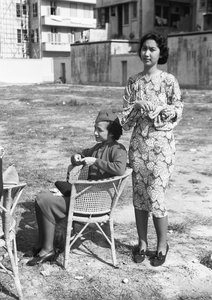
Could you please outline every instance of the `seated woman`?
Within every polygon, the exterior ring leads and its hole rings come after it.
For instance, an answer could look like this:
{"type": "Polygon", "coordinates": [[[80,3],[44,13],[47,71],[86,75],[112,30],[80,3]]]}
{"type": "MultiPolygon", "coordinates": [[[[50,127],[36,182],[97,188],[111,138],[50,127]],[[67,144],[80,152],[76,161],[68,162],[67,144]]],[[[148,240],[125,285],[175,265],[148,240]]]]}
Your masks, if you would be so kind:
{"type": "MultiPolygon", "coordinates": [[[[125,172],[127,161],[127,152],[124,146],[116,141],[122,136],[122,129],[118,117],[111,110],[101,110],[96,119],[94,133],[97,143],[91,148],[83,150],[81,154],[76,154],[71,157],[71,161],[73,165],[85,164],[89,166],[89,179],[96,180],[124,174],[125,172]]],[[[54,241],[55,227],[57,223],[67,216],[68,210],[69,208],[70,196],[54,196],[50,191],[39,195],[36,200],[35,203],[36,216],[38,225],[38,241],[36,246],[34,249],[34,258],[28,261],[27,265],[32,266],[49,261],[53,260],[56,255],[54,248],[54,241]]]]}

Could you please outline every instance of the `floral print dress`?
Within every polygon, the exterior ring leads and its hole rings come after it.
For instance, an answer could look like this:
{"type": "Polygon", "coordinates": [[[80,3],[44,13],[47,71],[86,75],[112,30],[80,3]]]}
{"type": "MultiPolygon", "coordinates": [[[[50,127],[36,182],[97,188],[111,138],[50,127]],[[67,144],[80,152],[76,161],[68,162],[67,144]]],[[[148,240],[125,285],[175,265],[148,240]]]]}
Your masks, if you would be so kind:
{"type": "Polygon", "coordinates": [[[164,198],[170,177],[173,171],[175,154],[175,142],[173,134],[173,129],[181,119],[183,106],[179,85],[175,77],[167,72],[162,71],[159,73],[151,76],[140,73],[129,78],[125,90],[123,101],[123,113],[122,124],[124,130],[129,130],[133,128],[129,149],[129,161],[130,165],[133,169],[132,179],[133,185],[133,202],[135,209],[147,211],[157,218],[165,217],[167,214],[164,198]],[[155,119],[151,119],[142,109],[136,109],[134,106],[136,102],[141,100],[152,101],[156,107],[158,105],[165,109],[169,108],[170,116],[163,117],[163,110],[161,112],[155,119]]]}

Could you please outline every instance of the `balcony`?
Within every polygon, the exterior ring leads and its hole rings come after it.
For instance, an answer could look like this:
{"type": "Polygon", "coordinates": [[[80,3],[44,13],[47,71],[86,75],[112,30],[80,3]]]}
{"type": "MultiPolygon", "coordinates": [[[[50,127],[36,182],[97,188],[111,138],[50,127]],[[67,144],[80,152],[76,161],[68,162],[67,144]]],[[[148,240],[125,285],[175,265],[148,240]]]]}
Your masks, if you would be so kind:
{"type": "Polygon", "coordinates": [[[94,4],[95,5],[96,4],[96,0],[63,0],[63,2],[67,2],[71,3],[72,2],[77,3],[90,4],[94,4]]]}
{"type": "Polygon", "coordinates": [[[42,51],[46,51],[59,52],[70,52],[70,44],[63,44],[65,43],[57,44],[56,43],[54,44],[49,42],[45,42],[43,43],[42,44],[42,51]]]}
{"type": "Polygon", "coordinates": [[[60,16],[52,15],[50,16],[42,16],[41,20],[41,24],[44,25],[52,26],[56,27],[56,26],[60,27],[81,28],[88,28],[86,29],[92,28],[96,28],[96,19],[90,18],[78,18],[76,17],[64,18],[60,16]]]}

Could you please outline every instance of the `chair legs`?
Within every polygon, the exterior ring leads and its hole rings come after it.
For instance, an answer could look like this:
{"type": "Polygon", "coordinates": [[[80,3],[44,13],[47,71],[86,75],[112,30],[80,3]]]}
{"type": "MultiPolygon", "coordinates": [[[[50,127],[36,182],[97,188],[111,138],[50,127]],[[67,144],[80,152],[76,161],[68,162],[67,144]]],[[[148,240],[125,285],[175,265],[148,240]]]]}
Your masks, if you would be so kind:
{"type": "Polygon", "coordinates": [[[113,220],[111,218],[109,221],[110,230],[111,240],[111,245],[112,257],[114,266],[118,265],[117,264],[116,255],[115,247],[114,232],[113,220]]]}
{"type": "Polygon", "coordinates": [[[14,241],[14,255],[13,253],[10,241],[6,241],[6,245],[8,254],[10,259],[13,275],[13,276],[15,283],[16,288],[18,293],[19,300],[23,300],[23,296],[22,289],[19,276],[17,261],[17,257],[14,256],[17,255],[16,243],[14,241]]]}
{"type": "MultiPolygon", "coordinates": [[[[65,269],[68,267],[69,253],[72,246],[79,237],[83,235],[84,230],[86,229],[89,224],[90,223],[86,223],[81,230],[77,233],[75,233],[75,231],[72,227],[73,226],[74,227],[74,222],[73,222],[71,227],[70,225],[67,228],[66,240],[65,244],[64,261],[64,267],[65,269]],[[72,228],[74,232],[74,235],[75,236],[71,236],[71,234],[72,228]]],[[[107,235],[104,231],[99,223],[95,222],[96,225],[102,234],[108,242],[110,244],[112,255],[113,264],[116,268],[117,264],[116,253],[115,249],[114,230],[113,221],[111,218],[109,221],[110,236],[107,236],[107,235]]]]}
{"type": "Polygon", "coordinates": [[[73,222],[70,222],[69,226],[67,226],[66,233],[65,247],[64,256],[64,268],[67,269],[68,265],[69,258],[70,246],[71,236],[72,226],[73,222]]]}

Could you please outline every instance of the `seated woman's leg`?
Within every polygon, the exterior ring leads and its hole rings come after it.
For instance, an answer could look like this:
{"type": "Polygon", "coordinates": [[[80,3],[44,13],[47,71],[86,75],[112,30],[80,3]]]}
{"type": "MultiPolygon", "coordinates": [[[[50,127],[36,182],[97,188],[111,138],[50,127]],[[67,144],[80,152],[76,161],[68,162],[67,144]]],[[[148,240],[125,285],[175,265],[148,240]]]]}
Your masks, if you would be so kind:
{"type": "Polygon", "coordinates": [[[54,224],[48,220],[42,212],[42,211],[37,202],[35,202],[36,218],[37,218],[38,228],[38,243],[37,241],[36,249],[41,249],[39,253],[41,256],[53,250],[54,246],[54,240],[55,228],[55,224],[54,224]]]}
{"type": "Polygon", "coordinates": [[[35,203],[36,215],[38,226],[38,242],[36,246],[37,252],[35,257],[26,264],[32,266],[50,260],[55,256],[54,243],[55,227],[58,222],[67,216],[68,209],[70,197],[54,196],[49,192],[46,193],[40,194],[37,198],[35,203]]]}

